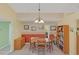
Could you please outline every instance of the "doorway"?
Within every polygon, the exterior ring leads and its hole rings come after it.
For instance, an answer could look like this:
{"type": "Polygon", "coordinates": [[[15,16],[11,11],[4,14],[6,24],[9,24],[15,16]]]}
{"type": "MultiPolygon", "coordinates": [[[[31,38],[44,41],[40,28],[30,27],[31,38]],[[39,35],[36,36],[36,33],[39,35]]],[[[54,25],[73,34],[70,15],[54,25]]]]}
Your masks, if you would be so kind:
{"type": "Polygon", "coordinates": [[[1,21],[0,24],[0,53],[3,54],[8,54],[10,50],[10,42],[11,38],[9,37],[11,37],[10,32],[11,31],[10,28],[10,22],[5,22],[1,21]]]}

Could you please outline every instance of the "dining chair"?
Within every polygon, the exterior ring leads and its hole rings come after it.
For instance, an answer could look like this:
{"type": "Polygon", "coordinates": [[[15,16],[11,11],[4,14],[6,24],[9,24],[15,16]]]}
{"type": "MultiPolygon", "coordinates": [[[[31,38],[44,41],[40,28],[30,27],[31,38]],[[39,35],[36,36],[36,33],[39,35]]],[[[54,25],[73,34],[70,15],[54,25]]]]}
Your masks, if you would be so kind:
{"type": "Polygon", "coordinates": [[[42,52],[45,54],[46,50],[46,42],[44,38],[39,38],[37,41],[37,47],[38,55],[41,51],[42,52]]]}
{"type": "Polygon", "coordinates": [[[51,53],[53,50],[53,41],[51,40],[49,40],[48,45],[48,49],[47,50],[51,53]]]}
{"type": "Polygon", "coordinates": [[[32,52],[36,51],[36,47],[37,37],[32,37],[30,41],[30,48],[32,51],[32,52]]]}

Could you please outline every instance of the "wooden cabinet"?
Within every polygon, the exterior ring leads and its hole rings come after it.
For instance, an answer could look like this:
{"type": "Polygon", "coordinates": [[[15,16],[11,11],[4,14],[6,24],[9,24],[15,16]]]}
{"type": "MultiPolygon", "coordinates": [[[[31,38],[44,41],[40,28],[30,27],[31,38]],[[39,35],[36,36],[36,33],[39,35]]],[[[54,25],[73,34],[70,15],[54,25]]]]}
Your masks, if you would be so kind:
{"type": "Polygon", "coordinates": [[[22,48],[25,44],[25,40],[23,39],[22,38],[21,42],[22,48]]]}
{"type": "Polygon", "coordinates": [[[77,31],[77,55],[79,55],[79,35],[77,31]]]}
{"type": "Polygon", "coordinates": [[[18,38],[14,40],[14,50],[19,50],[24,46],[25,42],[22,38],[18,38]]]}
{"type": "Polygon", "coordinates": [[[69,54],[69,26],[67,25],[61,25],[63,26],[58,26],[57,29],[57,38],[56,43],[57,41],[57,45],[65,54],[69,54]]]}

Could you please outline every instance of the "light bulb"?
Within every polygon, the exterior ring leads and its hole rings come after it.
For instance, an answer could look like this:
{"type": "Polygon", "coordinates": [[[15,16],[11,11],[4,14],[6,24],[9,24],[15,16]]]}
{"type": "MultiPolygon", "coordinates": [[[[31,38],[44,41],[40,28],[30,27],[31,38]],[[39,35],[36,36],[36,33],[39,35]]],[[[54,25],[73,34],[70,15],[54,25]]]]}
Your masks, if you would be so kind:
{"type": "Polygon", "coordinates": [[[35,19],[35,23],[38,23],[40,21],[36,20],[35,19]]]}
{"type": "Polygon", "coordinates": [[[42,20],[40,20],[39,23],[44,23],[44,21],[42,20]]]}

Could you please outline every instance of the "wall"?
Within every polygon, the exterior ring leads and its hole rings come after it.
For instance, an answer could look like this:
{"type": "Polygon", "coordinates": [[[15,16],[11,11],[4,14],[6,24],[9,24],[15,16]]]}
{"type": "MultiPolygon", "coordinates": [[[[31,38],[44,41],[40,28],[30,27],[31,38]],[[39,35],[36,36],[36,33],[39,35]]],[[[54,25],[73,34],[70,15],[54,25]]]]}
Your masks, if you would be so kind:
{"type": "MultiPolygon", "coordinates": [[[[79,18],[77,21],[77,28],[79,28],[79,18]]],[[[79,30],[77,30],[78,36],[79,34],[79,30]]]]}
{"type": "MultiPolygon", "coordinates": [[[[20,15],[19,13],[17,17],[22,21],[22,33],[30,33],[28,34],[33,33],[44,33],[45,32],[45,28],[44,30],[39,30],[38,27],[39,27],[43,24],[35,24],[34,22],[38,16],[38,14],[36,13],[26,13],[28,14],[24,13],[24,15],[22,12],[20,15]],[[37,27],[36,31],[31,31],[31,26],[33,26],[37,27]],[[24,25],[29,25],[29,30],[24,30],[24,25]],[[31,23],[30,21],[31,19],[31,23]],[[23,21],[24,21],[24,22],[23,23],[23,21]]],[[[55,22],[61,19],[59,18],[61,18],[63,14],[61,13],[41,13],[41,19],[42,17],[45,22],[44,26],[46,26],[46,24],[50,26],[51,25],[57,26],[56,25],[57,23],[55,22]],[[53,23],[52,21],[53,19],[53,23]]]]}
{"type": "MultiPolygon", "coordinates": [[[[40,16],[45,22],[45,23],[54,21],[55,22],[61,20],[60,18],[62,17],[63,13],[41,13],[40,16]]],[[[21,19],[19,20],[26,22],[24,21],[30,22],[30,19],[32,23],[33,22],[37,19],[38,19],[38,15],[39,17],[38,13],[18,13],[17,15],[18,19],[21,19]]]]}
{"type": "Polygon", "coordinates": [[[77,27],[79,27],[79,20],[77,20],[77,27]]]}
{"type": "Polygon", "coordinates": [[[52,26],[56,26],[56,24],[49,23],[45,24],[47,23],[43,24],[36,24],[32,22],[31,23],[29,22],[22,22],[22,28],[21,29],[22,33],[24,33],[29,34],[27,33],[32,34],[33,33],[34,34],[38,33],[43,34],[47,31],[49,31],[51,33],[53,33],[53,31],[50,31],[50,27],[52,24],[52,26]],[[29,30],[24,30],[24,25],[29,25],[29,30]],[[36,27],[36,30],[34,31],[31,30],[31,27],[34,26],[36,27]],[[45,27],[43,29],[39,29],[40,26],[41,28],[41,26],[45,27]],[[48,29],[49,28],[49,30],[45,30],[48,29]]]}
{"type": "Polygon", "coordinates": [[[15,39],[19,37],[21,32],[21,31],[17,29],[21,27],[19,27],[20,25],[19,26],[20,22],[17,21],[16,14],[7,4],[0,4],[0,21],[6,21],[11,22],[11,47],[10,51],[13,51],[14,48],[13,47],[14,43],[13,45],[14,40],[12,39],[15,39]]]}

